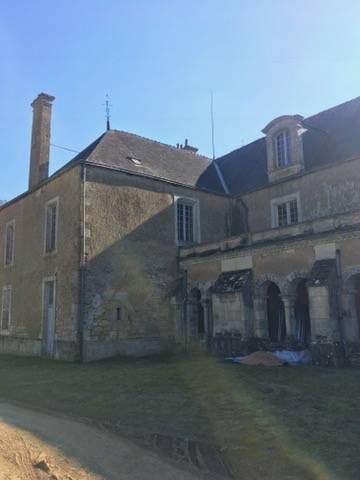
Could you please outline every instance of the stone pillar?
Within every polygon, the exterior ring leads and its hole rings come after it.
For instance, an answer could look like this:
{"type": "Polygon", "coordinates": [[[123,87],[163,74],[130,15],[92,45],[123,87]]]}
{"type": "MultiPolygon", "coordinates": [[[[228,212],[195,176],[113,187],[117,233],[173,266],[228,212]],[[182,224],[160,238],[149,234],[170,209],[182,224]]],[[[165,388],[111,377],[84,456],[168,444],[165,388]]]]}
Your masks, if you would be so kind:
{"type": "Polygon", "coordinates": [[[267,338],[268,336],[267,313],[266,308],[267,310],[266,296],[265,298],[261,297],[254,297],[254,333],[256,337],[263,338],[267,338]]]}
{"type": "Polygon", "coordinates": [[[314,364],[326,365],[343,366],[345,359],[345,353],[343,348],[343,344],[340,340],[341,336],[339,326],[338,314],[336,300],[336,294],[330,290],[328,286],[308,286],[310,318],[311,324],[312,341],[311,348],[313,360],[314,364]]]}
{"type": "Polygon", "coordinates": [[[210,319],[209,309],[210,307],[210,301],[207,299],[203,300],[202,300],[201,304],[202,304],[204,315],[204,337],[207,338],[209,337],[210,327],[209,323],[210,319]]]}
{"type": "Polygon", "coordinates": [[[293,336],[295,328],[294,307],[295,298],[291,295],[282,295],[282,299],[284,306],[285,317],[286,329],[286,336],[289,337],[293,336]]]}
{"type": "Polygon", "coordinates": [[[334,334],[330,311],[330,301],[329,290],[327,286],[308,286],[310,320],[311,324],[312,342],[316,342],[318,338],[326,339],[331,342],[334,338],[334,334]]]}

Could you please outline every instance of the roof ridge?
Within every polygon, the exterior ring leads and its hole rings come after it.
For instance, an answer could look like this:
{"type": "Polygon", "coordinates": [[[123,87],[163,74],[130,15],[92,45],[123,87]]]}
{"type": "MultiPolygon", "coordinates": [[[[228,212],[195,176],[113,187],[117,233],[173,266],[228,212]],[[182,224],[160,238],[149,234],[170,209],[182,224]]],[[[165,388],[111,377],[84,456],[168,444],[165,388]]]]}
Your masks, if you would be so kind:
{"type": "Polygon", "coordinates": [[[176,146],[162,142],[161,141],[152,139],[141,135],[123,130],[115,129],[111,129],[110,131],[121,133],[139,138],[143,140],[149,141],[172,149],[176,151],[179,151],[188,155],[196,155],[197,157],[201,157],[211,162],[210,158],[202,154],[195,153],[184,149],[177,148],[176,146]]]}
{"type": "Polygon", "coordinates": [[[336,109],[342,108],[346,105],[357,101],[360,101],[360,96],[358,96],[351,99],[334,106],[327,108],[305,118],[304,119],[305,122],[310,119],[312,119],[318,117],[318,116],[331,111],[334,110],[338,110],[336,109]]]}
{"type": "MultiPolygon", "coordinates": [[[[337,110],[335,109],[343,108],[344,106],[353,102],[360,101],[360,96],[358,96],[351,99],[334,106],[321,111],[317,113],[304,118],[304,123],[305,123],[310,120],[315,119],[320,115],[321,115],[332,110],[337,110]]],[[[221,160],[228,155],[241,150],[245,149],[253,144],[262,140],[264,140],[265,136],[262,136],[242,146],[228,152],[221,156],[216,159],[221,161],[221,160]]]]}
{"type": "Polygon", "coordinates": [[[104,138],[107,132],[104,132],[98,137],[90,144],[84,148],[69,161],[68,163],[73,162],[80,160],[89,158],[98,145],[99,145],[104,138]]]}

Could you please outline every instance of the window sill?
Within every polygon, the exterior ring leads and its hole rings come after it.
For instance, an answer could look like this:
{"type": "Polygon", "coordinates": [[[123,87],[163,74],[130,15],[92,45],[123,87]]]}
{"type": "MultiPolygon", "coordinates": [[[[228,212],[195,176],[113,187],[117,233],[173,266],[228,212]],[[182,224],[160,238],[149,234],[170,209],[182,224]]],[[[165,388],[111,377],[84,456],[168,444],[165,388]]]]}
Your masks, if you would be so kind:
{"type": "Polygon", "coordinates": [[[199,242],[195,240],[193,241],[177,241],[176,245],[179,247],[190,247],[199,244],[199,242]]]}
{"type": "Polygon", "coordinates": [[[53,256],[57,254],[57,249],[50,251],[45,251],[43,254],[44,257],[53,256]]]}
{"type": "Polygon", "coordinates": [[[296,225],[300,225],[298,224],[302,222],[295,222],[297,223],[293,223],[285,225],[275,225],[275,226],[271,228],[274,229],[284,229],[290,227],[292,227],[296,225]]]}
{"type": "Polygon", "coordinates": [[[303,165],[299,163],[292,163],[292,164],[282,167],[277,167],[268,172],[269,181],[272,182],[298,173],[303,169],[303,165]]]}

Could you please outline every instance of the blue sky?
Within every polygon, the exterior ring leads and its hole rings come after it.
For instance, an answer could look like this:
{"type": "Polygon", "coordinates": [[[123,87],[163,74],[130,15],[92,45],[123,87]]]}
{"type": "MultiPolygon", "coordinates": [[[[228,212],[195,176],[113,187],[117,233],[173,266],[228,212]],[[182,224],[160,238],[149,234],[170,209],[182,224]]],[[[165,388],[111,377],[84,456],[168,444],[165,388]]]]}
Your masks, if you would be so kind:
{"type": "MultiPolygon", "coordinates": [[[[360,95],[360,1],[353,0],[132,0],[83,1],[2,0],[0,15],[0,101],[0,199],[9,199],[27,189],[32,112],[29,104],[42,90],[56,96],[53,111],[52,142],[78,150],[83,149],[105,130],[104,100],[107,91],[111,97],[112,111],[111,126],[172,144],[183,142],[185,136],[206,155],[211,155],[210,110],[210,90],[214,90],[216,155],[219,156],[259,137],[265,124],[278,115],[298,113],[307,116],[360,95]]],[[[51,148],[51,172],[72,158],[70,153],[51,148]]]]}

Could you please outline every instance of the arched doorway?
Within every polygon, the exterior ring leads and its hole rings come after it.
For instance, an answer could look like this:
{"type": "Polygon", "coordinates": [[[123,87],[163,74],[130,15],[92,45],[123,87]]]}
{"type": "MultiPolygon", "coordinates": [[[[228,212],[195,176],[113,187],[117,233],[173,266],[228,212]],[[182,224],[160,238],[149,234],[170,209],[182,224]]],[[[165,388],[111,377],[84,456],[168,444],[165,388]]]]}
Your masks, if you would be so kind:
{"type": "Polygon", "coordinates": [[[273,282],[269,282],[267,289],[267,310],[268,332],[270,340],[274,342],[283,342],[286,337],[286,332],[285,313],[284,304],[281,298],[280,288],[273,282]]]}
{"type": "Polygon", "coordinates": [[[200,338],[204,336],[205,332],[204,309],[201,299],[201,291],[197,288],[192,289],[190,294],[191,308],[190,326],[191,336],[200,338]]]}
{"type": "Polygon", "coordinates": [[[309,310],[309,303],[308,292],[305,279],[301,279],[296,286],[296,294],[294,306],[295,325],[294,326],[294,335],[297,340],[306,346],[310,345],[311,337],[311,328],[309,310]]]}

